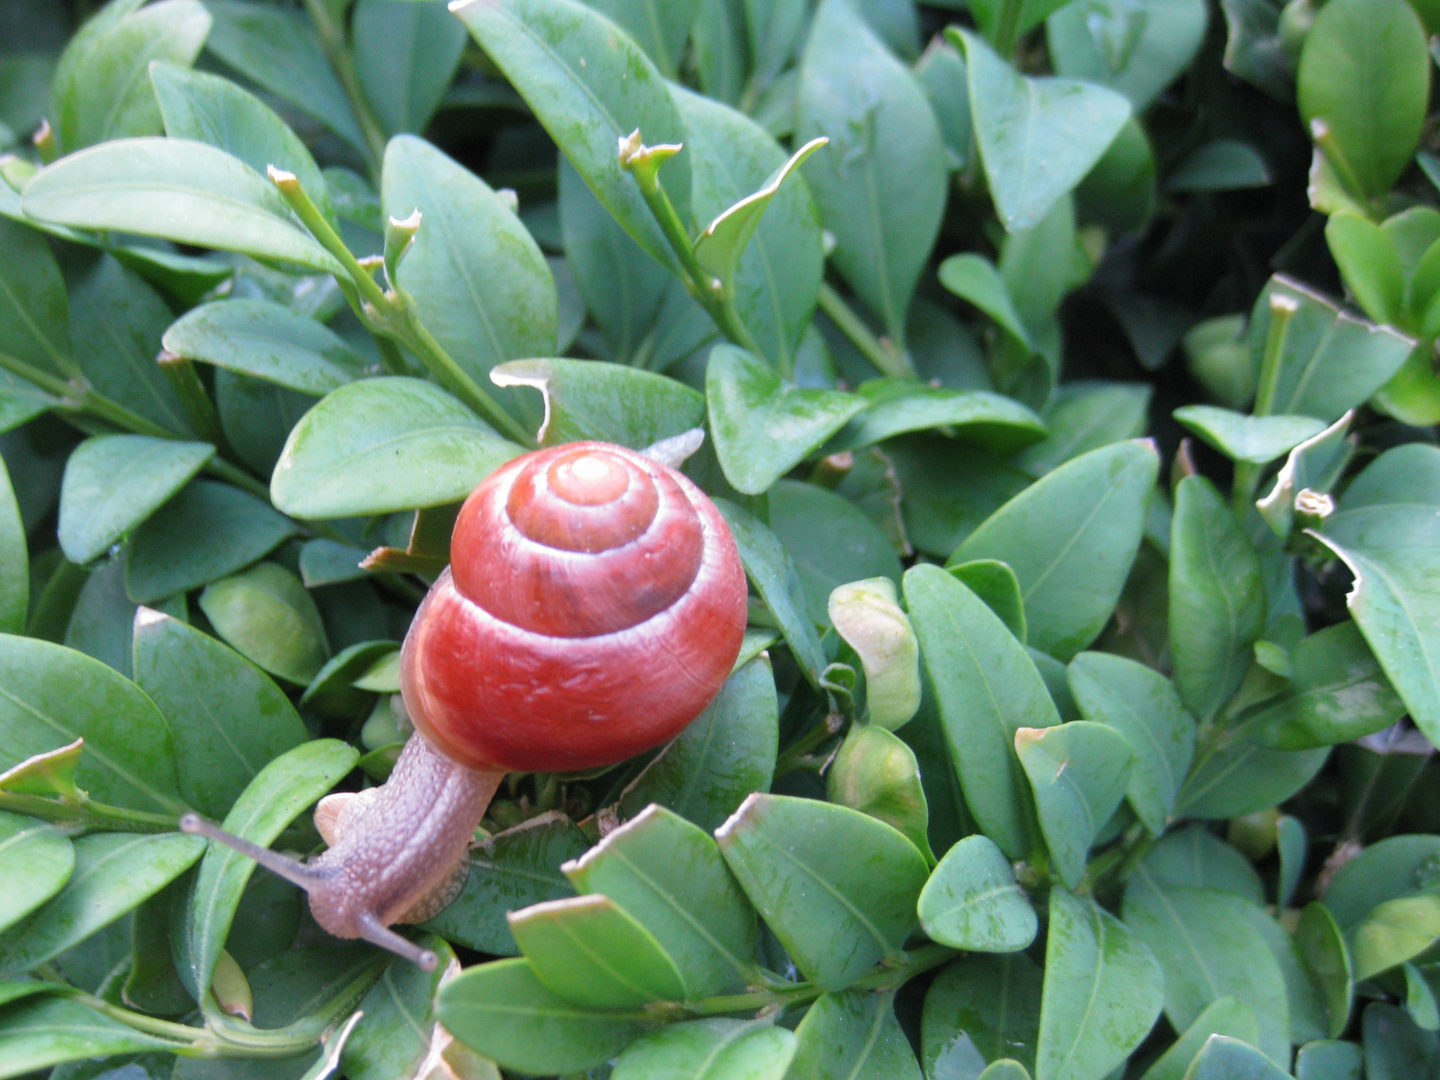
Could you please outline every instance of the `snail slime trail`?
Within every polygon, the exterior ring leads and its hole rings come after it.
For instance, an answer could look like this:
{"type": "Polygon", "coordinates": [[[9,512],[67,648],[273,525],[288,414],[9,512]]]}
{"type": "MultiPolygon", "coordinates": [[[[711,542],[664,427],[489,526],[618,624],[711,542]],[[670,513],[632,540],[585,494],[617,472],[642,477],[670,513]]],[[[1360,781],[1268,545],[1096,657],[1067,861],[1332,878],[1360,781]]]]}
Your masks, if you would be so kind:
{"type": "Polygon", "coordinates": [[[386,784],[356,793],[330,794],[318,804],[314,820],[329,848],[303,864],[233,836],[191,813],[180,828],[228,845],[307,891],[316,922],[337,937],[364,939],[432,969],[437,959],[389,927],[428,920],[456,898],[468,871],[467,849],[500,781],[509,772],[570,772],[609,766],[666,742],[697,717],[723,686],[741,646],[746,620],[746,578],[729,528],[709,498],[675,468],[634,451],[602,442],[583,442],[532,452],[509,462],[479,485],[461,507],[452,538],[451,562],[419,606],[401,649],[401,681],[404,703],[416,728],[386,784]]]}

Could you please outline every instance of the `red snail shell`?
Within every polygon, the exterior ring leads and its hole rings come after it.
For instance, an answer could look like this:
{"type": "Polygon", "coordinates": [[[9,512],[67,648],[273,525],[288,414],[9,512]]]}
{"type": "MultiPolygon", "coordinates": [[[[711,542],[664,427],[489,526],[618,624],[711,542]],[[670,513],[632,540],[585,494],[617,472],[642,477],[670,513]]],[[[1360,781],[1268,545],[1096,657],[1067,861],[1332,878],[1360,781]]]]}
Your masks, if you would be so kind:
{"type": "Polygon", "coordinates": [[[746,579],[731,533],[713,503],[680,472],[621,446],[585,441],[526,454],[501,468],[469,495],[454,526],[450,568],[437,580],[417,613],[401,653],[404,700],[418,730],[450,758],[473,769],[499,771],[575,771],[615,763],[671,739],[704,709],[726,680],[742,642],[746,620],[746,579]]]}

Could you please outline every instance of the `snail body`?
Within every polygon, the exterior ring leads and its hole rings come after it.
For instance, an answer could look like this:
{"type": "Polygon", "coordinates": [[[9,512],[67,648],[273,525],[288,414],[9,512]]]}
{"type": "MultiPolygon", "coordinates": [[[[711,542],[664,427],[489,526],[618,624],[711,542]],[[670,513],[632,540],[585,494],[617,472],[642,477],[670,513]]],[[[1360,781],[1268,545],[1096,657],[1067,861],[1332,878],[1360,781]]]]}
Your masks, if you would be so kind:
{"type": "Polygon", "coordinates": [[[299,863],[224,833],[196,815],[187,815],[180,827],[224,842],[306,889],[318,923],[336,936],[364,938],[431,967],[436,958],[388,928],[391,923],[424,921],[450,902],[463,884],[468,843],[505,773],[579,771],[611,765],[674,738],[723,687],[741,646],[746,620],[746,580],[733,539],[713,503],[677,470],[624,447],[587,441],[525,454],[488,477],[464,502],[452,536],[451,563],[421,603],[402,647],[401,682],[405,706],[417,729],[384,786],[325,797],[315,819],[330,848],[313,862],[299,863]]]}

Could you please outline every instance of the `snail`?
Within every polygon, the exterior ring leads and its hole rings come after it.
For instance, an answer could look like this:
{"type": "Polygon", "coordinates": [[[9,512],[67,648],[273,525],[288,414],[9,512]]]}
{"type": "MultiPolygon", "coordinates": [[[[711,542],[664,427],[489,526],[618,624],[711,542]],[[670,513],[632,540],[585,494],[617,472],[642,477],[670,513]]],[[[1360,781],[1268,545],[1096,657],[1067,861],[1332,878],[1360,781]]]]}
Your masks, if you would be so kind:
{"type": "Polygon", "coordinates": [[[333,794],[319,801],[314,820],[329,849],[303,864],[227,833],[195,814],[184,815],[180,828],[228,845],[307,891],[316,922],[336,937],[365,939],[432,970],[437,957],[389,928],[394,923],[423,922],[447,906],[463,886],[468,847],[498,785],[509,772],[579,771],[611,765],[670,740],[704,709],[726,680],[741,647],[746,620],[746,579],[734,541],[715,505],[688,479],[663,461],[609,443],[581,442],[523,454],[488,477],[466,498],[453,528],[451,561],[418,608],[401,649],[401,696],[415,728],[386,784],[356,793],[333,794]]]}

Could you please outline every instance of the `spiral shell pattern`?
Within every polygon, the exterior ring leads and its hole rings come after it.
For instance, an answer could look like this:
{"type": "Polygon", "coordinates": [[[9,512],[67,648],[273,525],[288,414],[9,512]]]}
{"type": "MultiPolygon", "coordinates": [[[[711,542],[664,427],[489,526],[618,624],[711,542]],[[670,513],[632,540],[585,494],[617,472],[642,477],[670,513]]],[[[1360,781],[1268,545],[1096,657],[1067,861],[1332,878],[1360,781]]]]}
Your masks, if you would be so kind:
{"type": "Polygon", "coordinates": [[[454,528],[450,568],[437,580],[416,615],[402,651],[402,686],[407,707],[419,730],[451,758],[472,768],[513,771],[572,771],[609,765],[670,739],[701,712],[723,685],[741,645],[746,619],[746,580],[732,536],[712,502],[678,471],[617,445],[585,441],[523,455],[491,475],[465,501],[454,528]]]}

